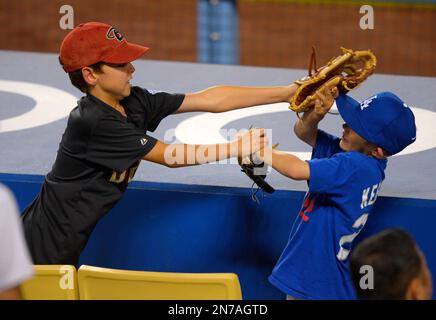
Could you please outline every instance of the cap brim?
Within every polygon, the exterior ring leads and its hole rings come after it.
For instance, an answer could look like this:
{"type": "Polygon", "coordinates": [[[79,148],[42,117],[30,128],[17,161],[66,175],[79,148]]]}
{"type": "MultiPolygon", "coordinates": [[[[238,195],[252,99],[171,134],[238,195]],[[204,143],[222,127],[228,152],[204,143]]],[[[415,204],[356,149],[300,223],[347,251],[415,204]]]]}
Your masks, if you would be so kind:
{"type": "Polygon", "coordinates": [[[354,131],[359,135],[365,139],[368,140],[365,133],[366,131],[362,125],[360,121],[358,116],[360,105],[360,103],[351,97],[345,94],[341,94],[335,99],[337,108],[341,116],[346,124],[354,131]]]}
{"type": "Polygon", "coordinates": [[[112,54],[102,59],[103,62],[114,63],[127,63],[135,60],[139,58],[146,53],[150,48],[130,43],[126,41],[116,48],[112,54]]]}

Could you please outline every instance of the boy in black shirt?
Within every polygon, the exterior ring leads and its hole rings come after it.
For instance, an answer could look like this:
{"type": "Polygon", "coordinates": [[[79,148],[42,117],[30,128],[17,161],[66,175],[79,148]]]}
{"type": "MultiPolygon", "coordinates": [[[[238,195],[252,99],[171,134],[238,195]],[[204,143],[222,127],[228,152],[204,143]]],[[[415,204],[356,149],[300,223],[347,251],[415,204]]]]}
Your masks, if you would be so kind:
{"type": "Polygon", "coordinates": [[[141,160],[147,160],[170,167],[177,167],[206,163],[233,157],[243,157],[259,150],[266,143],[263,129],[252,129],[226,144],[210,145],[168,145],[148,135],[146,131],[154,131],[162,119],[173,113],[202,111],[207,112],[221,112],[263,104],[288,101],[297,89],[295,85],[279,87],[253,88],[222,86],[214,87],[192,94],[151,93],[143,88],[131,86],[130,81],[135,70],[131,63],[145,53],[149,48],[127,42],[123,35],[111,26],[103,23],[89,22],[78,26],[66,36],[61,45],[59,59],[65,71],[69,74],[72,84],[86,94],[71,112],[58,151],[57,157],[51,171],[46,177],[39,195],[24,211],[23,220],[26,238],[35,264],[68,264],[77,265],[80,254],[97,222],[119,201],[136,171],[141,160]],[[205,150],[203,159],[195,159],[195,163],[189,163],[187,153],[188,149],[195,150],[205,150]],[[175,163],[168,161],[177,153],[182,152],[182,161],[175,163]]]}

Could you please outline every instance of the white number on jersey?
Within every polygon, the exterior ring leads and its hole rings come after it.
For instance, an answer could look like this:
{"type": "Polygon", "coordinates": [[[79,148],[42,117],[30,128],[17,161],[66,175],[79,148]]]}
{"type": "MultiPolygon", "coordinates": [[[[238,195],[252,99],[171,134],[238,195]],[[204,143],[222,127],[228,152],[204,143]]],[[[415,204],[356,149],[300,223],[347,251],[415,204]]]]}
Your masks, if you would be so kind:
{"type": "Polygon", "coordinates": [[[347,259],[350,252],[350,250],[344,248],[343,246],[346,242],[351,244],[363,228],[367,221],[368,217],[368,213],[364,213],[366,214],[361,215],[354,223],[352,227],[353,229],[357,229],[355,233],[347,235],[342,236],[340,239],[339,243],[340,249],[336,256],[338,260],[343,261],[347,259]]]}

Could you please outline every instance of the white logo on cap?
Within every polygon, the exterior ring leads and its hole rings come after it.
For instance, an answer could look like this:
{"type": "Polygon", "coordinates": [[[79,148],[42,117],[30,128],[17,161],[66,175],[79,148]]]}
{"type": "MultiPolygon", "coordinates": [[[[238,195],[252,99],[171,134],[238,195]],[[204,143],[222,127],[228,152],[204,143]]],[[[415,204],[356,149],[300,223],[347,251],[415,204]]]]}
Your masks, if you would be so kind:
{"type": "Polygon", "coordinates": [[[378,97],[377,96],[377,95],[374,96],[369,98],[365,100],[361,103],[361,110],[363,110],[368,107],[371,102],[378,97]]]}
{"type": "Polygon", "coordinates": [[[141,138],[141,140],[140,141],[143,146],[149,141],[145,138],[141,138]]]}

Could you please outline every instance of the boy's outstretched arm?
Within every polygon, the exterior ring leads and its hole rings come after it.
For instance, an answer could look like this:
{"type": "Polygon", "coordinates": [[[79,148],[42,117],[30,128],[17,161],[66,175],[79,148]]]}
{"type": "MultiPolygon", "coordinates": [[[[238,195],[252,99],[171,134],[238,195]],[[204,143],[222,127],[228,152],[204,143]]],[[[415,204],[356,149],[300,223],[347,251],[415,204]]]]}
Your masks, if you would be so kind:
{"type": "Polygon", "coordinates": [[[323,91],[323,93],[317,91],[316,94],[318,98],[315,103],[314,107],[305,112],[301,118],[295,123],[294,127],[294,131],[297,137],[308,144],[313,148],[315,148],[318,129],[318,124],[324,117],[328,112],[332,106],[335,98],[338,94],[337,88],[333,86],[326,86],[323,91]]]}
{"type": "Polygon", "coordinates": [[[245,132],[242,130],[233,141],[227,143],[206,145],[171,144],[166,144],[162,142],[158,141],[151,151],[146,154],[142,159],[160,164],[172,168],[191,166],[213,162],[233,157],[245,157],[253,153],[258,151],[265,146],[267,141],[265,135],[265,130],[261,128],[254,128],[245,132]]]}
{"type": "Polygon", "coordinates": [[[262,161],[271,166],[280,173],[285,176],[295,180],[309,180],[310,176],[310,169],[308,163],[291,154],[286,153],[278,150],[269,148],[270,149],[263,149],[255,154],[254,157],[262,161]]]}
{"type": "Polygon", "coordinates": [[[217,113],[259,105],[282,102],[288,102],[295,93],[299,86],[292,84],[288,86],[260,87],[223,86],[211,87],[199,92],[191,93],[186,94],[185,98],[182,104],[175,113],[194,112],[210,112],[217,113]]]}

